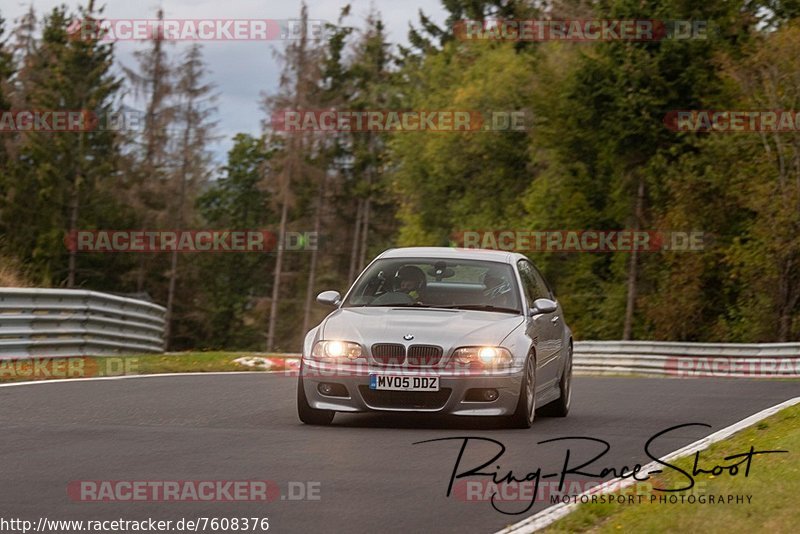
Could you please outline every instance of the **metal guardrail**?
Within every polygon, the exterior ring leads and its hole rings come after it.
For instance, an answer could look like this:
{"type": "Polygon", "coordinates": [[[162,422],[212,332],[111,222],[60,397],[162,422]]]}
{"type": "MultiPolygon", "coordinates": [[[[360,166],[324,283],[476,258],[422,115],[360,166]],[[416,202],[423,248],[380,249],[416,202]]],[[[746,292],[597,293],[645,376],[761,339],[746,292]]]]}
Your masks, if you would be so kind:
{"type": "Polygon", "coordinates": [[[574,346],[573,366],[576,373],[591,374],[637,374],[659,376],[692,377],[715,376],[742,377],[800,377],[800,343],[737,344],[733,343],[699,343],[636,341],[577,341],[574,346]]]}
{"type": "MultiPolygon", "coordinates": [[[[607,375],[628,374],[682,377],[729,377],[800,378],[800,343],[739,344],[735,343],[695,343],[648,341],[578,341],[574,344],[573,367],[576,374],[607,375]]],[[[301,354],[291,353],[282,356],[300,358],[301,354]]]]}
{"type": "Polygon", "coordinates": [[[165,308],[148,302],[85,290],[10,288],[0,288],[0,359],[11,359],[37,357],[97,356],[139,352],[164,352],[165,308]]]}

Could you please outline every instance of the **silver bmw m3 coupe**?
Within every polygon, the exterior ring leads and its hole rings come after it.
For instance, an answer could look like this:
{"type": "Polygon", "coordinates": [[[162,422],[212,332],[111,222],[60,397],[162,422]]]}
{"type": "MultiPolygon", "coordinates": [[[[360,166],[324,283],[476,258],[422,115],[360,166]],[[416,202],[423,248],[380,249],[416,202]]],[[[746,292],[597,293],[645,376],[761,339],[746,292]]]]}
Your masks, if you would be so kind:
{"type": "Polygon", "coordinates": [[[499,251],[467,249],[417,247],[392,249],[381,254],[369,264],[343,298],[337,291],[325,291],[316,298],[320,303],[336,307],[319,325],[309,331],[305,338],[297,392],[298,414],[304,424],[330,425],[336,412],[422,412],[460,416],[484,416],[501,418],[513,427],[530,428],[536,414],[566,417],[570,407],[573,340],[561,308],[548,284],[533,264],[523,255],[499,251]]]}

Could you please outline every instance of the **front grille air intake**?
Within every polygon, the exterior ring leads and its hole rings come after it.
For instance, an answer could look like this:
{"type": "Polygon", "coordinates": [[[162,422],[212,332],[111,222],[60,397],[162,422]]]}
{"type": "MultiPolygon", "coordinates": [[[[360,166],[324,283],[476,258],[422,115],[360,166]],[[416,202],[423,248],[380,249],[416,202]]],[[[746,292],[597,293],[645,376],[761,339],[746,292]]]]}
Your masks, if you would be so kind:
{"type": "Polygon", "coordinates": [[[443,354],[443,350],[440,346],[426,345],[412,345],[408,350],[407,360],[409,366],[433,366],[439,363],[443,354]]]}
{"type": "Polygon", "coordinates": [[[384,365],[402,365],[405,361],[405,347],[399,344],[382,343],[384,344],[374,344],[372,347],[372,358],[378,363],[384,365]]]}

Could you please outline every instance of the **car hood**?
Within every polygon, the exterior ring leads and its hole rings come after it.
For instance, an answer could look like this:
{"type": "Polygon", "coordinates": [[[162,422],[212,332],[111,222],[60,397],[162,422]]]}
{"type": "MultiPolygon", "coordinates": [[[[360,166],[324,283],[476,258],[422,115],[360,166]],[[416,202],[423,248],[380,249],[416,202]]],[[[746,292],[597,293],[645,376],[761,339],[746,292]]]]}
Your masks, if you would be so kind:
{"type": "Polygon", "coordinates": [[[418,308],[368,307],[354,307],[352,308],[341,308],[328,316],[321,326],[319,339],[334,339],[357,342],[369,347],[374,343],[429,344],[442,346],[446,353],[455,346],[483,345],[498,345],[517,327],[525,320],[522,316],[502,313],[467,310],[451,310],[418,308]],[[414,335],[413,340],[404,340],[404,335],[414,335]]]}

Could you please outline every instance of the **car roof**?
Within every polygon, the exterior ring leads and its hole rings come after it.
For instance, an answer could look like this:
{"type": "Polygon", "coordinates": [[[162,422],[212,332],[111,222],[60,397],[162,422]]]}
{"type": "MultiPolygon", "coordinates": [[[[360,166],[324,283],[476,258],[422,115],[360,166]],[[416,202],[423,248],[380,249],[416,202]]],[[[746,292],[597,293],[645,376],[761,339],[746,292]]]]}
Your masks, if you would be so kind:
{"type": "Polygon", "coordinates": [[[388,258],[418,258],[449,259],[458,260],[462,259],[491,261],[511,264],[526,257],[520,254],[506,251],[498,250],[467,248],[441,247],[404,247],[390,249],[385,251],[377,257],[381,259],[388,258]]]}

